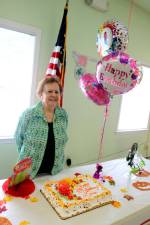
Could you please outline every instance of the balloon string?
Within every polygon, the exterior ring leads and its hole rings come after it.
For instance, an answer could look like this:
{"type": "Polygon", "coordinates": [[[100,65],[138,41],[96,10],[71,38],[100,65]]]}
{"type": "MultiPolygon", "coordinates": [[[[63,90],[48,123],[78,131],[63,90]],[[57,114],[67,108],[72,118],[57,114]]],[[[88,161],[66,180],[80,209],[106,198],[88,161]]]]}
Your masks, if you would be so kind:
{"type": "Polygon", "coordinates": [[[98,160],[102,159],[103,155],[102,152],[103,154],[103,143],[104,135],[105,127],[108,115],[108,108],[109,108],[107,104],[106,106],[104,116],[104,122],[101,135],[100,144],[100,148],[99,153],[98,160]]]}
{"type": "Polygon", "coordinates": [[[130,28],[131,22],[131,18],[133,10],[134,0],[130,0],[130,3],[128,17],[128,33],[130,28]]]}

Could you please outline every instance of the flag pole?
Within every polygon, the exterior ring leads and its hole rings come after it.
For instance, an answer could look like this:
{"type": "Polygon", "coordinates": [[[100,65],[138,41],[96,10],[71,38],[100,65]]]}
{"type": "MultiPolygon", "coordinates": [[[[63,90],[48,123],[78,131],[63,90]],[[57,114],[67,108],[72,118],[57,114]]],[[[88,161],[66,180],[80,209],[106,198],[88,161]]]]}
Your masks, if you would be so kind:
{"type": "MultiPolygon", "coordinates": [[[[66,21],[66,31],[64,35],[65,39],[64,40],[64,52],[63,56],[62,71],[62,76],[60,80],[60,83],[63,89],[64,89],[64,80],[65,76],[66,62],[66,39],[68,27],[68,25],[67,14],[65,19],[66,21]]],[[[63,92],[62,95],[60,99],[60,103],[59,104],[61,108],[63,104],[63,92]]],[[[66,0],[66,2],[65,9],[68,10],[68,6],[69,0],[66,0]]]]}

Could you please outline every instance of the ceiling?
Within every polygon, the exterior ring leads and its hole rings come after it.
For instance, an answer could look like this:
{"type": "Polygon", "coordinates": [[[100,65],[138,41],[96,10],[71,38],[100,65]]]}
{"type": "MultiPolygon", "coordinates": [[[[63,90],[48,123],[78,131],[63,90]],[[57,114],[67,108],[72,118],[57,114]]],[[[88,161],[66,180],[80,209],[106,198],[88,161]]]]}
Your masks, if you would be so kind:
{"type": "Polygon", "coordinates": [[[132,0],[134,3],[146,11],[150,13],[150,1],[148,0],[132,0]]]}

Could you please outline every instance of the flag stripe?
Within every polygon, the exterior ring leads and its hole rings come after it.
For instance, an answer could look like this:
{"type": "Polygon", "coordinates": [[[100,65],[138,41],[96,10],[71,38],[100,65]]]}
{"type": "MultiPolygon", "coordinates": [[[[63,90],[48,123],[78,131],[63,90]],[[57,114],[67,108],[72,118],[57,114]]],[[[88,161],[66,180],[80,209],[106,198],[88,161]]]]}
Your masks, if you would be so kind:
{"type": "Polygon", "coordinates": [[[55,76],[56,74],[56,70],[53,70],[48,68],[46,72],[47,76],[51,77],[49,76],[55,76]]]}
{"type": "Polygon", "coordinates": [[[53,52],[52,54],[52,58],[53,57],[59,58],[61,54],[59,53],[61,52],[53,52]]]}
{"type": "Polygon", "coordinates": [[[57,58],[51,57],[48,67],[49,68],[51,68],[51,65],[55,64],[57,67],[58,61],[59,63],[59,58],[57,58]]]}

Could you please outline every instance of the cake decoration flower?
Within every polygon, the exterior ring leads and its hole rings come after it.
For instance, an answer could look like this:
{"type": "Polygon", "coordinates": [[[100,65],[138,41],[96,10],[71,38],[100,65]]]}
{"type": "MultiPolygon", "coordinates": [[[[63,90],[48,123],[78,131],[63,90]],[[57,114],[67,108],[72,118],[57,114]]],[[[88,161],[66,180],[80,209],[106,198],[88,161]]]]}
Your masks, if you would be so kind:
{"type": "Polygon", "coordinates": [[[68,182],[64,180],[60,181],[58,183],[57,189],[58,188],[59,193],[65,196],[69,196],[71,193],[71,191],[70,186],[68,182]]]}
{"type": "Polygon", "coordinates": [[[112,203],[111,203],[114,207],[119,208],[121,207],[121,203],[118,201],[112,201],[112,203]]]}

